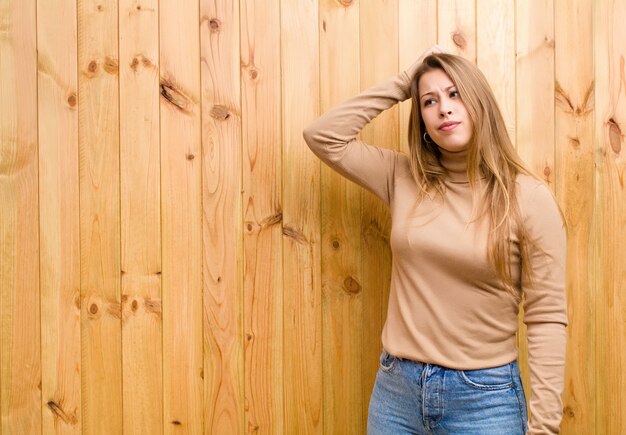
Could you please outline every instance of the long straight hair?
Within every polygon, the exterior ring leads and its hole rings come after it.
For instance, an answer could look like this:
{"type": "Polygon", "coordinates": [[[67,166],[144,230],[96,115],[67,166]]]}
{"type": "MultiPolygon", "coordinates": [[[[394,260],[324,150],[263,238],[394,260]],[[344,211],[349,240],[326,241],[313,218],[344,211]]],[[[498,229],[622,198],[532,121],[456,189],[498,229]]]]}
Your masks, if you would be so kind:
{"type": "MultiPolygon", "coordinates": [[[[412,176],[424,193],[434,189],[443,194],[445,190],[445,171],[439,160],[441,153],[435,143],[425,141],[423,135],[426,131],[421,112],[418,85],[423,74],[434,69],[443,70],[455,85],[473,123],[473,132],[468,146],[467,165],[467,174],[473,197],[473,219],[477,220],[485,216],[489,217],[488,258],[507,289],[519,298],[519,289],[512,279],[510,235],[516,232],[519,242],[519,248],[522,264],[529,264],[529,238],[522,221],[517,199],[516,178],[520,173],[536,177],[524,163],[515,150],[508,134],[504,120],[492,91],[485,77],[475,65],[460,56],[438,53],[426,57],[413,78],[411,88],[412,104],[408,136],[412,176]]],[[[531,279],[530,268],[523,267],[525,277],[531,279]]]]}

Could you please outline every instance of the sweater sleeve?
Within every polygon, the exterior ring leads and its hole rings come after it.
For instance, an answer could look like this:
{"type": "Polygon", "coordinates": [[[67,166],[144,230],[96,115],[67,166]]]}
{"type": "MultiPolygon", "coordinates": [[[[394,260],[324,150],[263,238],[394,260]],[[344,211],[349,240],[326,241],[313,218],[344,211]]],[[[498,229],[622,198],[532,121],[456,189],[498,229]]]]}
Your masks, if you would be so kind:
{"type": "Polygon", "coordinates": [[[356,139],[359,132],[373,119],[383,111],[408,98],[410,87],[410,81],[406,72],[364,91],[329,110],[305,129],[303,135],[306,142],[312,151],[323,161],[337,172],[372,192],[388,204],[391,202],[393,177],[397,156],[395,151],[370,145],[356,139]]]}
{"type": "Polygon", "coordinates": [[[548,434],[558,434],[562,415],[562,395],[564,384],[567,314],[565,291],[566,235],[563,221],[554,197],[545,185],[541,184],[534,189],[530,196],[530,200],[525,206],[524,219],[530,241],[530,264],[521,266],[531,268],[531,280],[522,279],[522,287],[525,295],[524,312],[524,322],[527,326],[528,352],[530,375],[530,410],[529,435],[548,434]]]}

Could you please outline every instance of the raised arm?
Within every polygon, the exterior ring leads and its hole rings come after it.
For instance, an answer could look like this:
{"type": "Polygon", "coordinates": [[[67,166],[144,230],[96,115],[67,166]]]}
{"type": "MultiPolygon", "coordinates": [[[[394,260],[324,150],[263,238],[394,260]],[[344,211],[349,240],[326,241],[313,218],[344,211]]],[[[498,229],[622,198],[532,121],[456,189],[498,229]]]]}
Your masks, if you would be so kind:
{"type": "Polygon", "coordinates": [[[424,57],[434,52],[442,51],[439,47],[435,46],[425,51],[412,66],[402,73],[364,91],[358,95],[344,101],[328,111],[306,128],[303,133],[306,143],[318,157],[332,168],[349,179],[368,189],[389,204],[391,199],[393,178],[397,156],[394,151],[370,145],[355,138],[364,127],[382,112],[396,104],[409,98],[411,79],[424,57]]]}

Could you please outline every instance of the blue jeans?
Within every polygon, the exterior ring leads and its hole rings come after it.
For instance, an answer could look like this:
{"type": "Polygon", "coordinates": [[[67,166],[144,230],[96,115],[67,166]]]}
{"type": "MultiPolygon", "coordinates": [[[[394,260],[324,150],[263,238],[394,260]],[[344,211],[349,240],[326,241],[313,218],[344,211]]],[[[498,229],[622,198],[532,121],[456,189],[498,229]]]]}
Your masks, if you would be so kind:
{"type": "Polygon", "coordinates": [[[523,435],[527,429],[527,412],[525,398],[517,361],[499,367],[477,370],[456,370],[394,357],[387,352],[383,351],[369,406],[367,434],[371,435],[430,434],[436,435],[451,434],[476,435],[523,435]]]}

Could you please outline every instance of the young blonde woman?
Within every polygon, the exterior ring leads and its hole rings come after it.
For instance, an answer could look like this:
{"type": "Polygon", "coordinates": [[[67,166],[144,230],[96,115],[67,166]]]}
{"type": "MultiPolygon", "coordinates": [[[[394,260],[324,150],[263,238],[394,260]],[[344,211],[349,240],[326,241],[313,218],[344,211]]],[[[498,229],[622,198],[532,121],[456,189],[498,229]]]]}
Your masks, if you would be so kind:
{"type": "Polygon", "coordinates": [[[392,223],[390,242],[393,256],[391,286],[387,316],[382,335],[383,351],[369,407],[368,434],[558,434],[562,411],[562,392],[567,319],[564,282],[566,234],[560,211],[549,189],[531,174],[513,148],[492,91],[481,72],[472,63],[433,47],[405,72],[346,101],[324,114],[304,131],[304,138],[314,153],[335,170],[374,193],[391,207],[392,223]],[[409,155],[370,145],[355,137],[377,114],[410,97],[412,102],[409,136],[409,155]],[[517,362],[516,336],[518,311],[522,299],[527,330],[530,374],[530,420],[517,362]]]}

